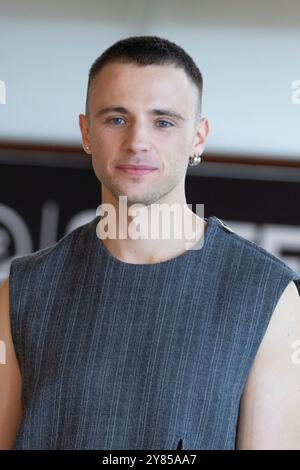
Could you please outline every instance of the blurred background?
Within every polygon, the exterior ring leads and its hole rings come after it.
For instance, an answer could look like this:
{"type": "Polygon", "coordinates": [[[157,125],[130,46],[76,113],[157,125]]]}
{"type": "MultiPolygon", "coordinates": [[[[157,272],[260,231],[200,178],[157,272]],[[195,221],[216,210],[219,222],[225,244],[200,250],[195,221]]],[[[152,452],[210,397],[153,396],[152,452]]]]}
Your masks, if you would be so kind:
{"type": "Polygon", "coordinates": [[[0,282],[8,275],[10,262],[14,257],[49,246],[76,227],[93,219],[100,200],[100,185],[93,172],[90,160],[82,151],[77,115],[84,111],[88,71],[91,64],[105,49],[118,40],[133,35],[158,35],[174,41],[191,55],[201,70],[204,78],[203,115],[209,119],[211,132],[202,163],[187,172],[186,191],[188,204],[205,204],[205,217],[216,215],[243,236],[256,242],[287,262],[293,269],[300,270],[300,0],[254,0],[250,1],[222,0],[98,0],[0,1],[0,282]]]}

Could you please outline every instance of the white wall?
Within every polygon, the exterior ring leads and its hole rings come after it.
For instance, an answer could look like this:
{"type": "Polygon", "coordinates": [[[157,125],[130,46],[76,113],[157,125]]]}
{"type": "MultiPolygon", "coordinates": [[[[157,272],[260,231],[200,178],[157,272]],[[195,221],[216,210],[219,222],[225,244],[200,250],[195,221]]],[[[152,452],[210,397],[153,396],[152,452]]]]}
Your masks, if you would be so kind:
{"type": "Polygon", "coordinates": [[[6,105],[0,104],[0,140],[51,142],[71,144],[81,143],[77,120],[84,107],[88,69],[95,58],[114,42],[126,36],[148,34],[160,35],[176,42],[190,53],[201,69],[204,77],[204,113],[211,122],[211,134],[206,151],[228,153],[262,154],[300,159],[300,106],[291,102],[291,83],[300,78],[300,0],[268,1],[208,0],[204,1],[188,0],[181,2],[177,0],[96,0],[8,1],[0,0],[0,79],[6,83],[6,105]]]}

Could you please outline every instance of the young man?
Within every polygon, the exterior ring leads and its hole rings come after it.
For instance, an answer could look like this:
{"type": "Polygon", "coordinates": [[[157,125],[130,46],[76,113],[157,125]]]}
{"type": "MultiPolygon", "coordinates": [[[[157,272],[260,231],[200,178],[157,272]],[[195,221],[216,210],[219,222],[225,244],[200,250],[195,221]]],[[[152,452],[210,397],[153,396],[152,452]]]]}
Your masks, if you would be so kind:
{"type": "MultiPolygon", "coordinates": [[[[169,238],[105,236],[98,217],[67,235],[50,247],[12,261],[10,276],[1,289],[1,338],[7,346],[7,360],[0,370],[0,448],[33,449],[257,449],[300,448],[300,367],[295,359],[295,348],[300,337],[300,276],[279,259],[254,243],[239,236],[215,216],[203,219],[187,208],[184,187],[187,165],[196,163],[203,151],[209,128],[207,119],[201,117],[202,76],[191,57],[177,45],[165,39],[150,36],[128,38],[114,44],[95,61],[90,71],[85,115],[80,115],[80,125],[85,152],[91,156],[94,170],[102,189],[102,203],[114,208],[116,216],[109,229],[123,234],[134,218],[130,210],[137,203],[147,208],[176,205],[185,216],[184,224],[193,227],[194,237],[192,241],[184,234],[178,239],[171,229],[169,238]],[[121,196],[127,196],[128,211],[124,218],[120,216],[121,196]]],[[[149,216],[147,211],[141,219],[146,227],[149,216]]]]}

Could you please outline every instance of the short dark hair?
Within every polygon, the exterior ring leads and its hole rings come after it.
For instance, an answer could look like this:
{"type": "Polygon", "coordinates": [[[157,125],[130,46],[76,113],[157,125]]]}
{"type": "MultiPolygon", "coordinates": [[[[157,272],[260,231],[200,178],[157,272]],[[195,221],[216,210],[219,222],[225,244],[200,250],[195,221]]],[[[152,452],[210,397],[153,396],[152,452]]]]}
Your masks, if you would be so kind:
{"type": "Polygon", "coordinates": [[[133,63],[141,66],[152,65],[173,65],[184,70],[191,80],[197,87],[199,96],[197,110],[197,117],[201,116],[203,79],[201,72],[191,57],[185,52],[183,48],[168,40],[157,36],[133,36],[118,41],[103,52],[93,63],[89,71],[88,83],[86,101],[86,114],[88,114],[88,99],[90,87],[93,80],[103,67],[107,64],[114,61],[125,63],[133,63]]]}

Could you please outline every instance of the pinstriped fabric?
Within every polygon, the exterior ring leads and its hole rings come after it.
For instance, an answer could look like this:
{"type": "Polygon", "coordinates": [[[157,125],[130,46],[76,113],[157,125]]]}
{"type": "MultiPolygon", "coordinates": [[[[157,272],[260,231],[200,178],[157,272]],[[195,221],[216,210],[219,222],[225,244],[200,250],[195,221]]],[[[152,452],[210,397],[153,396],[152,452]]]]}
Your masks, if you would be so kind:
{"type": "Polygon", "coordinates": [[[209,217],[203,247],[161,263],[142,265],[125,263],[113,257],[96,235],[95,230],[99,217],[68,234],[51,247],[13,260],[10,272],[10,307],[12,334],[23,377],[23,398],[24,412],[14,449],[176,449],[179,444],[185,449],[234,449],[240,398],[252,363],[279,298],[290,281],[294,279],[300,292],[300,274],[293,271],[282,261],[254,243],[229,230],[216,216],[209,217]]]}

